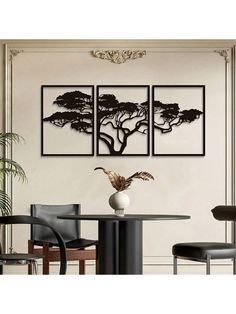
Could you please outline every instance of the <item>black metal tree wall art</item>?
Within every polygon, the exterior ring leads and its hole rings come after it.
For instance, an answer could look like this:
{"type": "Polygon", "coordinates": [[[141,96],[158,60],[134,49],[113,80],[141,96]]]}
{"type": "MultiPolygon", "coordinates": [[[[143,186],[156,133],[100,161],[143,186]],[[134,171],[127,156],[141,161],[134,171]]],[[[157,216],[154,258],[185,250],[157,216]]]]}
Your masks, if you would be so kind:
{"type": "MultiPolygon", "coordinates": [[[[70,146],[70,153],[59,153],[55,154],[51,153],[48,155],[93,155],[94,120],[94,116],[93,109],[94,105],[93,94],[93,86],[75,86],[73,87],[78,87],[74,90],[63,93],[55,98],[51,105],[53,108],[53,113],[43,118],[43,123],[49,123],[58,128],[65,128],[66,125],[70,130],[67,129],[68,137],[65,137],[65,141],[70,146]],[[79,137],[74,137],[71,140],[72,134],[71,132],[75,132],[81,136],[79,137]],[[71,151],[72,147],[78,145],[78,150],[71,151]],[[86,90],[86,93],[81,90],[86,90]]],[[[73,86],[42,86],[42,106],[44,111],[44,105],[46,90],[49,88],[56,88],[65,90],[66,87],[71,89],[73,86]]],[[[60,150],[60,140],[65,134],[61,134],[60,139],[55,138],[59,145],[58,149],[60,150]]],[[[45,136],[42,135],[42,141],[47,134],[49,137],[49,129],[48,132],[45,136]]],[[[42,142],[42,151],[44,152],[43,142],[42,142]]],[[[43,153],[43,155],[47,155],[47,153],[43,153]]]]}
{"type": "Polygon", "coordinates": [[[162,134],[163,133],[173,132],[173,127],[178,127],[183,123],[190,123],[194,121],[200,117],[203,113],[202,111],[196,109],[182,110],[180,109],[179,104],[175,103],[165,103],[165,104],[159,101],[154,101],[153,104],[154,115],[156,116],[154,122],[154,128],[160,130],[162,134]]]}
{"type": "Polygon", "coordinates": [[[97,151],[99,156],[130,156],[149,155],[149,86],[97,86],[97,151]],[[135,93],[139,87],[143,94],[142,97],[143,101],[134,101],[135,93]],[[126,93],[131,88],[134,94],[126,93]],[[122,94],[122,100],[119,99],[121,94],[122,94]],[[130,96],[133,100],[128,100],[130,96]]]}
{"type": "Polygon", "coordinates": [[[201,156],[205,155],[205,86],[201,85],[158,85],[153,87],[152,113],[153,141],[152,150],[153,148],[153,155],[162,156],[201,156]]]}

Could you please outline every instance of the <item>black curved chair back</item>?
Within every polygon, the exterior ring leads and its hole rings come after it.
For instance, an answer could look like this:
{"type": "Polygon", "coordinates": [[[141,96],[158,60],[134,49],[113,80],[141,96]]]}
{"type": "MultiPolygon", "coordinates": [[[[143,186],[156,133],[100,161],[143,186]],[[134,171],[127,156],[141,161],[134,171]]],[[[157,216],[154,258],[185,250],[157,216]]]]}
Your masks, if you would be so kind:
{"type": "Polygon", "coordinates": [[[54,235],[59,245],[60,251],[60,269],[59,274],[62,275],[66,274],[67,263],[66,256],[66,248],[65,243],[62,237],[52,226],[42,219],[35,217],[28,216],[24,215],[16,215],[12,216],[8,216],[0,217],[0,225],[5,225],[12,224],[10,225],[18,224],[22,224],[39,225],[46,229],[50,229],[51,231],[54,235]]]}
{"type": "MultiPolygon", "coordinates": [[[[63,220],[57,219],[57,216],[62,215],[80,215],[80,204],[58,205],[49,205],[35,204],[31,204],[31,216],[36,217],[43,219],[49,223],[63,238],[65,242],[80,238],[80,221],[72,220],[63,220]]],[[[43,241],[51,243],[55,243],[55,236],[50,230],[46,230],[40,226],[36,226],[32,225],[31,230],[31,240],[39,241],[43,241]]]]}
{"type": "MultiPolygon", "coordinates": [[[[221,221],[231,221],[232,223],[232,239],[234,244],[236,244],[236,206],[230,205],[218,205],[220,206],[216,206],[212,211],[214,218],[221,221]]],[[[236,259],[235,261],[235,267],[236,267],[236,259]]],[[[235,268],[235,272],[236,272],[236,268],[235,268]]]]}
{"type": "Polygon", "coordinates": [[[217,206],[213,209],[212,210],[213,215],[215,219],[223,221],[236,221],[236,206],[228,205],[221,205],[217,206]]]}

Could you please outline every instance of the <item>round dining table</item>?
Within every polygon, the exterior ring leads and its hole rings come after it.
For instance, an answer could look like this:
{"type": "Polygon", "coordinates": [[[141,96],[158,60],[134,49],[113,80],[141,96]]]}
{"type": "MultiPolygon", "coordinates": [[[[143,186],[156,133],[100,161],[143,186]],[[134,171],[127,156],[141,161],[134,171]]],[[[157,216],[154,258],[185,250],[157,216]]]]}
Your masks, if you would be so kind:
{"type": "Polygon", "coordinates": [[[147,214],[128,214],[123,216],[109,215],[104,215],[100,214],[96,215],[84,215],[62,215],[57,217],[58,219],[75,220],[83,220],[98,221],[98,264],[99,274],[108,274],[112,275],[119,274],[143,274],[143,221],[156,221],[177,220],[190,219],[190,216],[186,215],[147,214]]]}

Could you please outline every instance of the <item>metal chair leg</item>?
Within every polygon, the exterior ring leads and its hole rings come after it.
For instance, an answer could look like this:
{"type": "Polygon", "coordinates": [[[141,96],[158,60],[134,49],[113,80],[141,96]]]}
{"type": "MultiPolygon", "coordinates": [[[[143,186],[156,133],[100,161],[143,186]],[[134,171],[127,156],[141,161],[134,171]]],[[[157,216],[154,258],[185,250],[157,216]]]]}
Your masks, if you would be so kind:
{"type": "Polygon", "coordinates": [[[38,267],[36,266],[38,266],[36,261],[33,261],[33,271],[34,275],[37,275],[38,273],[38,267]]]}
{"type": "Polygon", "coordinates": [[[177,275],[177,258],[175,255],[173,258],[173,274],[176,275],[177,275]]]}
{"type": "Polygon", "coordinates": [[[37,261],[35,261],[36,273],[37,276],[38,274],[38,265],[37,261]]]}
{"type": "Polygon", "coordinates": [[[31,266],[32,264],[32,273],[34,276],[35,272],[35,261],[32,261],[31,266]]]}
{"type": "Polygon", "coordinates": [[[210,275],[210,256],[207,256],[206,265],[206,275],[210,275]]]}
{"type": "Polygon", "coordinates": [[[236,258],[234,258],[233,261],[233,274],[236,275],[236,258]]]}

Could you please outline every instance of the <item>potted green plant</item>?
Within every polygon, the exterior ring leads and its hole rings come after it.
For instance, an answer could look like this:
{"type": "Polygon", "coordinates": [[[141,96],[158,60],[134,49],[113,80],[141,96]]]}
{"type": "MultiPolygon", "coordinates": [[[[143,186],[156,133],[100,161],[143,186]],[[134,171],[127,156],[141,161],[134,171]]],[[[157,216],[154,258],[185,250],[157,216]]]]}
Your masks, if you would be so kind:
{"type": "MultiPolygon", "coordinates": [[[[3,188],[4,180],[7,176],[12,176],[16,178],[17,178],[23,182],[26,180],[26,176],[24,171],[22,167],[16,162],[11,159],[6,158],[2,156],[0,156],[0,212],[2,216],[3,216],[11,214],[11,200],[9,196],[5,192],[3,188]]],[[[7,146],[13,143],[19,143],[22,138],[22,137],[15,133],[0,133],[0,146],[2,146],[3,150],[4,151],[7,146]]]]}
{"type": "MultiPolygon", "coordinates": [[[[0,133],[0,146],[2,154],[0,154],[0,216],[4,216],[12,214],[12,204],[10,196],[5,192],[4,187],[4,182],[7,176],[11,176],[23,182],[26,181],[26,175],[22,167],[18,163],[11,159],[5,157],[4,151],[5,152],[7,147],[14,143],[19,143],[22,137],[15,133],[0,133]]],[[[4,230],[0,227],[0,237],[2,238],[4,235],[4,230]]]]}

